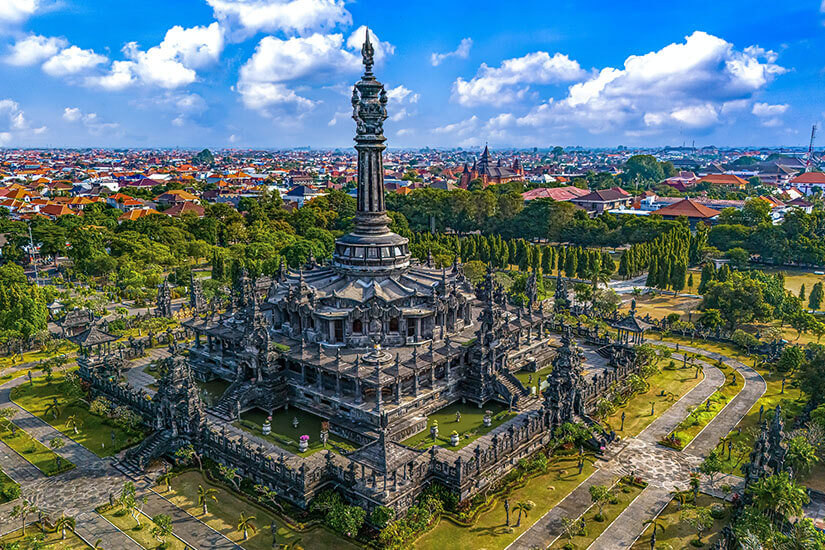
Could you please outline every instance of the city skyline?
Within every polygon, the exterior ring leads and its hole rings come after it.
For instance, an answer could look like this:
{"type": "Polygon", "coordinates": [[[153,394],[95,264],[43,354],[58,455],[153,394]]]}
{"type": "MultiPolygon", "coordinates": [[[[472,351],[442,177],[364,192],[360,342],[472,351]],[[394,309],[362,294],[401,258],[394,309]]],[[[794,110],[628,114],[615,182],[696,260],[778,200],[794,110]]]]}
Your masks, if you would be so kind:
{"type": "Polygon", "coordinates": [[[824,12],[819,2],[751,3],[747,8],[701,2],[651,8],[641,1],[615,8],[599,1],[587,13],[564,1],[546,7],[534,1],[512,6],[488,3],[438,5],[426,2],[388,8],[374,2],[346,3],[333,0],[187,0],[166,8],[154,0],[107,11],[102,3],[89,1],[5,0],[0,1],[0,120],[0,147],[149,147],[328,148],[352,146],[351,113],[342,108],[351,91],[349,83],[358,72],[360,44],[367,24],[375,37],[377,63],[385,77],[389,98],[388,143],[392,148],[443,147],[546,147],[554,145],[595,147],[680,145],[753,146],[807,146],[811,124],[823,122],[821,49],[825,44],[824,12]]]}

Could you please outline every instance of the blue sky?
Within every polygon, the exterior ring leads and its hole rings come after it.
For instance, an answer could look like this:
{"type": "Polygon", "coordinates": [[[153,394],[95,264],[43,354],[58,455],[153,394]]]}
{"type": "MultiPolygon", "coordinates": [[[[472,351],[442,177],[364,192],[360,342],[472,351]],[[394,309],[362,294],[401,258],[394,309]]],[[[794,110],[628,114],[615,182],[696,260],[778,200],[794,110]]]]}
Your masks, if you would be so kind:
{"type": "Polygon", "coordinates": [[[390,147],[476,147],[488,141],[493,147],[659,145],[807,145],[811,124],[825,122],[825,0],[652,2],[499,1],[249,0],[143,0],[136,2],[77,0],[0,0],[0,146],[219,147],[350,147],[353,131],[348,96],[361,68],[358,50],[366,24],[378,42],[378,75],[390,91],[390,119],[384,124],[390,147]]]}

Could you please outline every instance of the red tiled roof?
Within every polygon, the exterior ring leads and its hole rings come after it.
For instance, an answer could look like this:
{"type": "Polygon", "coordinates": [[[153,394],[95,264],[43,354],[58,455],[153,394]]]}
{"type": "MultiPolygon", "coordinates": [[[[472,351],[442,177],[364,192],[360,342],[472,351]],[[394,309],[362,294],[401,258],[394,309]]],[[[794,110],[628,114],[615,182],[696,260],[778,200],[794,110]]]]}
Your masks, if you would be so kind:
{"type": "Polygon", "coordinates": [[[695,218],[706,219],[714,217],[720,214],[719,211],[705,206],[686,198],[678,202],[661,208],[653,212],[655,214],[674,217],[685,216],[689,218],[695,218]]]}
{"type": "Polygon", "coordinates": [[[717,185],[728,185],[743,186],[747,184],[747,181],[733,174],[710,174],[701,178],[697,183],[701,183],[705,182],[717,185]]]}
{"type": "Polygon", "coordinates": [[[568,201],[589,194],[589,191],[572,186],[566,186],[555,188],[538,188],[524,192],[522,196],[525,201],[528,201],[540,198],[550,198],[557,201],[568,201]]]}
{"type": "Polygon", "coordinates": [[[821,172],[807,172],[801,174],[790,180],[790,183],[797,184],[821,184],[825,185],[825,173],[821,172]]]}
{"type": "Polygon", "coordinates": [[[204,216],[205,212],[204,208],[197,204],[192,202],[183,202],[171,207],[163,212],[164,214],[175,217],[178,217],[185,214],[193,214],[199,217],[204,216]]]}

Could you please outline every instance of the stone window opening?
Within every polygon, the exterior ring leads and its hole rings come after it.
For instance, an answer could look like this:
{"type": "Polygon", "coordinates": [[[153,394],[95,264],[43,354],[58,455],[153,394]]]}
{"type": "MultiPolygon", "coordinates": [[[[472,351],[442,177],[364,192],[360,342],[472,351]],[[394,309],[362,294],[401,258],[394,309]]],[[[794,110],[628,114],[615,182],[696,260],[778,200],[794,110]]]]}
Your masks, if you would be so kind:
{"type": "Polygon", "coordinates": [[[363,324],[361,320],[359,319],[355,319],[352,323],[352,330],[354,334],[362,334],[363,332],[363,324]]]}
{"type": "Polygon", "coordinates": [[[396,317],[392,317],[389,321],[389,331],[392,332],[399,332],[399,319],[396,317]]]}

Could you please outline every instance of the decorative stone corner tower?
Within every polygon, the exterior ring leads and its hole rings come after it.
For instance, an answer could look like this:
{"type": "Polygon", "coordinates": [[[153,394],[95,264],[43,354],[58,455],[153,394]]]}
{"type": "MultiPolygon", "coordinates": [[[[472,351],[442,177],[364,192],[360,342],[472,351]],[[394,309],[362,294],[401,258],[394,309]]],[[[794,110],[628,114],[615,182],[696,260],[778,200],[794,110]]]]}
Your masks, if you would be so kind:
{"type": "Polygon", "coordinates": [[[190,284],[189,289],[190,307],[197,313],[201,313],[206,312],[207,304],[203,294],[203,289],[201,280],[195,277],[194,272],[190,274],[190,284]]]}
{"type": "Polygon", "coordinates": [[[173,316],[172,303],[171,288],[169,284],[168,277],[158,288],[156,313],[158,317],[163,317],[170,318],[173,316]]]}

